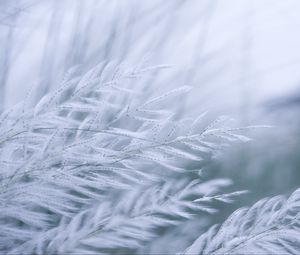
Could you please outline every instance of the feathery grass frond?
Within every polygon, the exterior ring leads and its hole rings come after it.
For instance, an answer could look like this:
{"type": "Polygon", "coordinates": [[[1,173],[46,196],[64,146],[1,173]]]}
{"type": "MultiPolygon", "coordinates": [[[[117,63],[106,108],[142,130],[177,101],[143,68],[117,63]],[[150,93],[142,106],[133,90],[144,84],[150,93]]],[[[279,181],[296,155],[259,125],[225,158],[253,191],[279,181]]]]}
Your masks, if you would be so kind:
{"type": "Polygon", "coordinates": [[[281,196],[270,198],[266,198],[259,201],[249,208],[242,208],[234,212],[223,224],[214,226],[196,240],[183,254],[275,254],[299,254],[300,238],[300,215],[299,211],[300,207],[300,190],[298,189],[287,199],[281,196]]]}
{"type": "MultiPolygon", "coordinates": [[[[218,138],[225,139],[225,145],[234,140],[247,140],[244,136],[238,135],[236,129],[224,128],[223,118],[217,119],[197,134],[196,123],[188,119],[176,120],[171,110],[165,108],[164,101],[171,97],[186,93],[190,88],[186,86],[149,99],[139,91],[132,74],[140,70],[124,70],[118,65],[100,63],[81,78],[73,77],[66,79],[58,90],[44,97],[33,110],[25,110],[22,103],[1,116],[0,149],[0,164],[1,168],[0,209],[0,248],[2,252],[37,254],[96,253],[115,253],[119,251],[136,252],[144,244],[162,233],[166,229],[193,218],[196,213],[215,213],[214,202],[230,203],[242,193],[223,194],[221,189],[229,184],[228,180],[203,181],[198,174],[200,166],[211,159],[221,148],[218,138]],[[192,127],[190,132],[186,133],[187,127],[192,127]]],[[[144,74],[160,67],[141,69],[144,74]]]]}

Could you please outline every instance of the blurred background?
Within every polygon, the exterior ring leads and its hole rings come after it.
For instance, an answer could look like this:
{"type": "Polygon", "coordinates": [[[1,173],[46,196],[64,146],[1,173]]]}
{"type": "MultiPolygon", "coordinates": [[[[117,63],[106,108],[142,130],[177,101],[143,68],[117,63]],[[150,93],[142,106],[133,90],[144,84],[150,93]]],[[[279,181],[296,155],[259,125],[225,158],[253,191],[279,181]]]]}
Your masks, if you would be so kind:
{"type": "Polygon", "coordinates": [[[248,134],[255,139],[249,143],[232,146],[214,166],[216,174],[232,178],[237,188],[248,189],[253,192],[245,200],[250,202],[264,196],[289,193],[300,185],[300,49],[300,14],[300,1],[293,0],[142,0],[0,0],[0,113],[23,100],[31,92],[33,105],[44,95],[58,87],[66,71],[75,66],[82,72],[102,61],[111,61],[124,62],[128,65],[138,65],[142,63],[148,66],[164,64],[173,66],[163,75],[176,79],[176,83],[148,83],[156,89],[164,91],[180,84],[193,86],[193,92],[178,102],[180,109],[188,115],[193,115],[206,111],[215,116],[225,114],[235,118],[239,126],[256,125],[272,125],[272,128],[252,131],[248,134]]]}

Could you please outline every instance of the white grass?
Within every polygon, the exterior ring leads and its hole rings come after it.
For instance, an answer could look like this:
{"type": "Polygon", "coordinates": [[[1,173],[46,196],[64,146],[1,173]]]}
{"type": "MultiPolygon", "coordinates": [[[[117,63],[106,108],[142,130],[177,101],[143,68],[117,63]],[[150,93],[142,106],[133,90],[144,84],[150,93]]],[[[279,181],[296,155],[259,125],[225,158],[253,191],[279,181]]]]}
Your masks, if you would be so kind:
{"type": "Polygon", "coordinates": [[[224,129],[222,122],[224,118],[217,119],[201,130],[195,127],[199,120],[193,121],[189,119],[175,120],[171,109],[164,109],[164,101],[181,95],[189,90],[187,86],[150,98],[141,92],[137,95],[142,78],[135,85],[134,71],[118,68],[119,75],[115,75],[114,66],[101,63],[80,78],[73,76],[64,81],[58,90],[44,97],[34,109],[25,110],[22,104],[2,115],[0,139],[1,153],[1,212],[0,219],[1,251],[8,253],[43,254],[116,253],[120,252],[133,253],[168,229],[188,221],[200,214],[212,214],[218,211],[214,206],[214,202],[230,203],[243,193],[222,194],[222,189],[232,183],[226,179],[212,180],[203,180],[198,174],[200,166],[209,163],[217,152],[223,148],[224,141],[245,140],[245,137],[235,134],[238,129],[224,129]],[[213,137],[221,137],[225,139],[220,146],[218,141],[213,137]],[[190,126],[190,132],[185,134],[190,126]]]}

